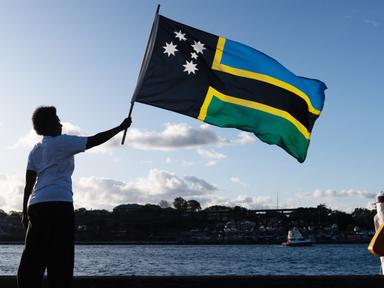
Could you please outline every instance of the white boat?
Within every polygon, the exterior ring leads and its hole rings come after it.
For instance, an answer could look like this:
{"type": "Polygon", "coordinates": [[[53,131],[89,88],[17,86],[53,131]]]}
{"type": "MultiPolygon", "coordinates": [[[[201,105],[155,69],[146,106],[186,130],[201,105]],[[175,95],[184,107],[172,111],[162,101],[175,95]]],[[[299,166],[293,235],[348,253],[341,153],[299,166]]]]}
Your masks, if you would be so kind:
{"type": "Polygon", "coordinates": [[[312,241],[303,237],[301,233],[297,227],[294,227],[294,228],[288,231],[288,234],[287,241],[282,243],[284,246],[310,246],[312,245],[312,241]]]}

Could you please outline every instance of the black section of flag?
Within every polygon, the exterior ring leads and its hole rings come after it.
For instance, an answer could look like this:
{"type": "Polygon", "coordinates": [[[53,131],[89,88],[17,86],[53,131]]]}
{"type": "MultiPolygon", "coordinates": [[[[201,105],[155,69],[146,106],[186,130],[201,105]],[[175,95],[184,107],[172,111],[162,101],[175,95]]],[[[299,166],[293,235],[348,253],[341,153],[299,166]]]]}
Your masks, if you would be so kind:
{"type": "Polygon", "coordinates": [[[211,69],[216,49],[218,37],[214,35],[174,21],[159,15],[157,34],[151,36],[156,37],[154,47],[147,70],[146,70],[142,85],[138,91],[135,101],[151,105],[197,118],[209,86],[211,86],[225,95],[248,100],[267,105],[287,112],[305,126],[307,130],[311,131],[317,116],[309,112],[307,104],[304,100],[292,92],[265,82],[232,75],[221,71],[211,69]],[[185,61],[193,61],[196,65],[197,70],[193,73],[184,72],[185,61]],[[192,46],[196,42],[202,43],[204,47],[203,53],[197,53],[192,46]],[[166,51],[166,45],[173,45],[177,50],[172,54],[166,51]],[[186,41],[176,37],[178,32],[185,34],[186,41]],[[196,52],[197,59],[192,58],[191,53],[196,52]]]}
{"type": "Polygon", "coordinates": [[[211,67],[217,43],[218,37],[209,33],[176,22],[161,16],[160,16],[156,39],[151,59],[144,78],[142,86],[136,98],[136,101],[177,112],[197,118],[201,106],[203,102],[210,82],[214,82],[211,78],[215,76],[211,73],[211,67]],[[205,49],[202,54],[199,52],[197,60],[190,57],[194,51],[191,45],[199,41],[204,44],[205,49]],[[195,74],[184,72],[184,66],[187,60],[196,62],[197,70],[195,74]],[[168,56],[164,51],[164,45],[171,42],[177,46],[177,50],[174,55],[168,56]],[[186,34],[187,41],[179,40],[174,32],[181,31],[186,34]]]}
{"type": "Polygon", "coordinates": [[[308,131],[312,130],[314,123],[318,116],[309,112],[307,102],[292,92],[265,82],[247,78],[235,76],[219,71],[215,71],[216,74],[219,80],[217,83],[225,83],[225,85],[215,86],[223,94],[267,105],[281,110],[286,111],[306,127],[308,131]]]}

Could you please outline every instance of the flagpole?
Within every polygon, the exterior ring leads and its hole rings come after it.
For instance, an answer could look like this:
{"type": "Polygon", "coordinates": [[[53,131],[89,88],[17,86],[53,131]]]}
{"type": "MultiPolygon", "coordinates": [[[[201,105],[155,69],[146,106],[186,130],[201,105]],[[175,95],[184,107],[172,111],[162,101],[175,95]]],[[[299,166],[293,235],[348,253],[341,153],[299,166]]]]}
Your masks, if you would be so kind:
{"type": "MultiPolygon", "coordinates": [[[[143,80],[144,75],[149,63],[150,56],[151,56],[154,44],[154,35],[156,35],[157,30],[158,18],[160,6],[160,4],[158,4],[156,11],[155,17],[149,37],[144,57],[142,63],[137,82],[136,87],[131,99],[131,103],[128,115],[128,117],[131,117],[132,112],[135,100],[136,97],[138,92],[138,88],[141,87],[143,80]]],[[[127,129],[125,129],[121,143],[121,145],[124,145],[125,140],[127,132],[127,129]]]]}
{"type": "MultiPolygon", "coordinates": [[[[129,112],[127,117],[129,117],[127,118],[131,117],[132,112],[134,104],[134,101],[132,101],[130,107],[129,112]]],[[[124,130],[124,132],[122,140],[121,145],[124,145],[125,140],[127,132],[127,130],[128,128],[124,130]]]]}

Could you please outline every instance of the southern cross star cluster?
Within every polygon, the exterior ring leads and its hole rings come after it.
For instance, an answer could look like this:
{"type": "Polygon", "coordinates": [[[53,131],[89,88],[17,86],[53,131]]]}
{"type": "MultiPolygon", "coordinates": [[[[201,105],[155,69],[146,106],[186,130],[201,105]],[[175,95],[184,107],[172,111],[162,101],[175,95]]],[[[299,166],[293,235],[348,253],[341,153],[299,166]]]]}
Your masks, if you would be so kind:
{"type": "MultiPolygon", "coordinates": [[[[198,59],[200,53],[202,55],[204,50],[205,50],[204,44],[199,41],[198,42],[194,41],[193,40],[194,44],[190,44],[194,51],[190,53],[190,61],[186,60],[185,64],[182,65],[184,68],[183,72],[187,72],[189,76],[190,73],[194,74],[198,70],[197,65],[198,64],[193,61],[198,59]]],[[[180,51],[177,48],[177,44],[174,44],[172,40],[170,43],[166,42],[165,41],[165,46],[163,46],[164,50],[163,54],[167,54],[168,57],[172,56],[176,56],[176,52],[180,51]]],[[[175,36],[175,43],[180,42],[187,41],[186,34],[180,30],[174,32],[175,36]]]]}

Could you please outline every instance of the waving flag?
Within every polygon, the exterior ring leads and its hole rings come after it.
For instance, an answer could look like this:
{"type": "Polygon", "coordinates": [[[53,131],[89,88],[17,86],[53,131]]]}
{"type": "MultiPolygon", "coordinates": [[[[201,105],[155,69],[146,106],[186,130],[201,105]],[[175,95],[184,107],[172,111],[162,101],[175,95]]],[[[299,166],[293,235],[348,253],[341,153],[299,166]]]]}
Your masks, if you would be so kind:
{"type": "Polygon", "coordinates": [[[210,124],[222,127],[232,127],[253,133],[264,142],[280,146],[300,162],[305,160],[313,126],[323,107],[325,84],[320,81],[296,76],[272,58],[246,45],[193,28],[162,16],[157,15],[154,23],[139,79],[134,95],[133,100],[190,116],[210,124]]]}

